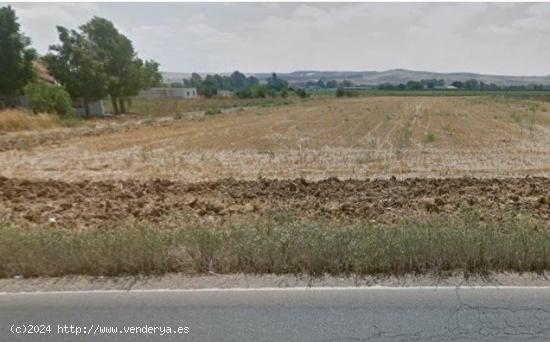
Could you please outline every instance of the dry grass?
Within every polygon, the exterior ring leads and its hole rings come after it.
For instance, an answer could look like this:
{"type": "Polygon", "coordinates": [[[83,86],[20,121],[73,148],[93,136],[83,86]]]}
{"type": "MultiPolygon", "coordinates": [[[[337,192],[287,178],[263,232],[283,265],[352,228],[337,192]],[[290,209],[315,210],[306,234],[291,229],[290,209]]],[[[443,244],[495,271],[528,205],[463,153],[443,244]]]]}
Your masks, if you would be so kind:
{"type": "Polygon", "coordinates": [[[481,96],[477,97],[364,97],[345,99],[322,97],[283,106],[259,107],[207,116],[201,111],[201,117],[190,120],[171,120],[162,126],[144,125],[132,130],[122,130],[91,136],[78,136],[62,141],[54,148],[45,146],[17,153],[11,151],[0,154],[1,174],[8,177],[49,178],[68,180],[90,179],[163,178],[187,181],[208,180],[227,177],[254,179],[260,176],[282,178],[302,177],[315,180],[333,176],[347,178],[386,177],[392,175],[403,177],[449,177],[467,175],[479,177],[502,177],[531,175],[550,176],[550,105],[542,101],[481,96]]]}
{"type": "Polygon", "coordinates": [[[527,215],[503,215],[497,219],[488,219],[481,211],[465,210],[454,216],[436,215],[421,221],[404,221],[394,224],[377,224],[366,220],[357,224],[336,226],[319,222],[297,220],[283,213],[259,220],[251,220],[214,225],[191,223],[186,219],[180,219],[180,226],[173,229],[163,229],[162,225],[132,226],[119,226],[115,229],[80,231],[51,227],[31,229],[0,225],[0,277],[23,276],[59,276],[72,274],[93,275],[157,274],[170,272],[197,273],[248,273],[360,275],[375,274],[440,273],[462,271],[469,274],[510,271],[519,272],[544,272],[550,268],[550,229],[548,224],[527,215]]]}
{"type": "Polygon", "coordinates": [[[0,111],[0,131],[6,132],[26,130],[38,130],[51,128],[59,126],[60,123],[57,117],[46,114],[34,114],[30,112],[17,109],[8,109],[0,111]]]}

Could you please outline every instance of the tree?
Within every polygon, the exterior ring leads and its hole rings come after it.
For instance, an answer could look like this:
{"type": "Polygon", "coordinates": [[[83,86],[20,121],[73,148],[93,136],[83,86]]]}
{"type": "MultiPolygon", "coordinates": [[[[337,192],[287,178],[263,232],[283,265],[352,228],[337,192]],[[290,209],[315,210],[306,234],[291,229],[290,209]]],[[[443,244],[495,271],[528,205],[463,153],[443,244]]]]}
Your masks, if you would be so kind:
{"type": "Polygon", "coordinates": [[[231,84],[232,89],[236,90],[241,89],[247,86],[247,80],[246,76],[238,71],[234,71],[230,76],[231,84]]]}
{"type": "Polygon", "coordinates": [[[117,30],[113,23],[106,19],[98,17],[94,17],[87,23],[80,28],[85,36],[94,46],[97,50],[97,54],[100,60],[104,61],[105,74],[109,75],[108,84],[108,92],[112,102],[115,115],[125,111],[123,98],[124,94],[124,88],[132,88],[128,82],[136,79],[135,52],[131,41],[117,30]]]}
{"type": "Polygon", "coordinates": [[[61,44],[50,47],[51,52],[45,59],[52,73],[67,89],[73,97],[83,98],[87,110],[87,102],[91,100],[98,100],[110,95],[115,114],[125,113],[131,96],[137,95],[140,90],[160,85],[162,81],[162,77],[159,71],[159,64],[152,60],[144,62],[138,58],[130,40],[116,29],[112,22],[96,16],[80,28],[81,32],[58,27],[61,44]]]}
{"type": "Polygon", "coordinates": [[[217,94],[216,82],[216,78],[215,77],[211,75],[207,75],[205,78],[197,88],[197,91],[199,94],[208,98],[212,97],[217,94]]]}
{"type": "Polygon", "coordinates": [[[421,82],[412,80],[411,80],[407,82],[406,87],[407,90],[417,90],[422,89],[422,85],[421,82]]]}
{"type": "Polygon", "coordinates": [[[260,83],[258,79],[257,78],[253,76],[249,76],[247,79],[247,86],[249,87],[258,85],[260,83]]]}
{"type": "Polygon", "coordinates": [[[108,76],[104,71],[104,67],[103,63],[99,57],[95,48],[84,36],[73,30],[69,30],[63,27],[59,26],[57,28],[61,44],[54,45],[50,46],[50,53],[43,58],[47,66],[49,71],[65,88],[73,99],[82,99],[84,106],[86,115],[89,115],[89,102],[100,100],[106,96],[108,92],[108,76]]]}
{"type": "Polygon", "coordinates": [[[202,83],[202,78],[199,74],[195,73],[192,73],[189,84],[192,87],[199,87],[202,83]]]}
{"type": "Polygon", "coordinates": [[[453,83],[452,81],[452,86],[453,86],[460,89],[461,88],[463,88],[464,84],[463,86],[463,82],[459,81],[454,81],[453,83]]]}
{"type": "Polygon", "coordinates": [[[463,86],[464,86],[465,89],[470,90],[475,90],[479,88],[479,82],[475,79],[472,79],[465,81],[463,86]]]}
{"type": "Polygon", "coordinates": [[[335,80],[330,80],[326,82],[326,88],[337,88],[338,86],[338,82],[335,80]]]}
{"type": "Polygon", "coordinates": [[[159,87],[162,83],[163,79],[161,74],[159,70],[160,68],[160,64],[152,60],[148,60],[143,64],[142,73],[142,87],[143,89],[155,87],[159,87]]]}
{"type": "MultiPolygon", "coordinates": [[[[121,81],[121,89],[118,102],[120,112],[125,113],[127,112],[127,103],[129,107],[131,97],[137,95],[140,90],[154,87],[161,84],[162,76],[158,70],[159,64],[153,61],[146,61],[145,63],[140,59],[136,57],[129,66],[121,81]]],[[[183,84],[179,84],[183,87],[183,84]]]]}
{"type": "Polygon", "coordinates": [[[35,75],[33,65],[33,61],[37,56],[35,50],[29,48],[30,44],[30,39],[20,32],[20,25],[18,24],[15,12],[10,6],[0,8],[0,103],[3,96],[6,104],[15,105],[16,96],[21,92],[25,85],[34,79],[35,75]]]}
{"type": "Polygon", "coordinates": [[[267,85],[275,90],[279,91],[283,89],[288,88],[288,82],[287,82],[284,80],[282,80],[277,77],[276,73],[272,73],[272,77],[267,80],[267,85]]]}

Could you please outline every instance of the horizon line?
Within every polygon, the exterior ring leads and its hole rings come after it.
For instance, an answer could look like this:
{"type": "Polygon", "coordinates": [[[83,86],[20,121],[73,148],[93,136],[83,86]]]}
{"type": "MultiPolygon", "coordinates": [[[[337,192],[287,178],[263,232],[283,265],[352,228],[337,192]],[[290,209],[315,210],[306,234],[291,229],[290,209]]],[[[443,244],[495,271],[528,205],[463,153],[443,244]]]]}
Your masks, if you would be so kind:
{"type": "Polygon", "coordinates": [[[230,71],[181,71],[165,70],[159,71],[165,73],[177,73],[190,74],[194,73],[201,74],[230,74],[236,71],[238,71],[246,75],[267,74],[275,73],[276,74],[288,74],[306,72],[319,72],[325,73],[329,72],[352,73],[382,73],[394,71],[405,71],[421,73],[428,73],[445,75],[468,74],[480,76],[513,77],[550,77],[550,73],[544,74],[504,74],[484,73],[469,71],[454,71],[448,72],[438,71],[420,70],[401,68],[391,68],[393,69],[377,70],[336,70],[332,69],[322,70],[318,69],[302,70],[299,69],[291,71],[263,71],[257,72],[242,71],[237,69],[230,71]]]}

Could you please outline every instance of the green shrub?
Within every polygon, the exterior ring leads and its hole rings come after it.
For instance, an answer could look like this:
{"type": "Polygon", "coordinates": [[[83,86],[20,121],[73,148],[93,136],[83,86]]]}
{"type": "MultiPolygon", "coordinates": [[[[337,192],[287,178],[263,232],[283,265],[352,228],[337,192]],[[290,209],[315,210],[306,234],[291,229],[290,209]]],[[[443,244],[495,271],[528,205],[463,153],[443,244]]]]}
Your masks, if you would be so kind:
{"type": "Polygon", "coordinates": [[[29,96],[31,109],[35,113],[44,113],[57,114],[61,116],[68,116],[73,114],[73,109],[71,100],[69,95],[65,90],[65,89],[59,86],[49,85],[42,82],[30,83],[25,88],[25,93],[29,96]]]}
{"type": "Polygon", "coordinates": [[[430,132],[426,134],[425,138],[425,142],[427,143],[431,143],[435,141],[436,139],[436,137],[434,133],[430,132]]]}

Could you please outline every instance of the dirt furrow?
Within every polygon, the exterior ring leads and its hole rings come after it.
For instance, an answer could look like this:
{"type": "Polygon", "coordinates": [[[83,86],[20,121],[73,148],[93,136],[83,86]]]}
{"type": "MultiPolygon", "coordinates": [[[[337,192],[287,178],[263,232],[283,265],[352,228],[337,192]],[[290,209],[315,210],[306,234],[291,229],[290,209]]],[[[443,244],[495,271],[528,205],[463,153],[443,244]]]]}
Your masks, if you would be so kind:
{"type": "Polygon", "coordinates": [[[277,180],[238,181],[230,179],[199,183],[183,183],[164,180],[144,181],[87,181],[72,183],[51,180],[43,181],[33,181],[0,177],[0,216],[3,222],[31,224],[54,224],[72,228],[105,226],[121,220],[154,221],[183,210],[199,217],[213,219],[235,215],[261,215],[280,210],[290,211],[298,215],[311,218],[363,219],[367,218],[382,222],[391,222],[428,213],[441,212],[453,213],[465,207],[483,208],[494,215],[502,215],[507,211],[515,212],[528,211],[546,219],[550,219],[550,178],[479,179],[473,178],[431,179],[410,179],[340,180],[332,178],[316,182],[309,182],[303,179],[277,180]]]}

